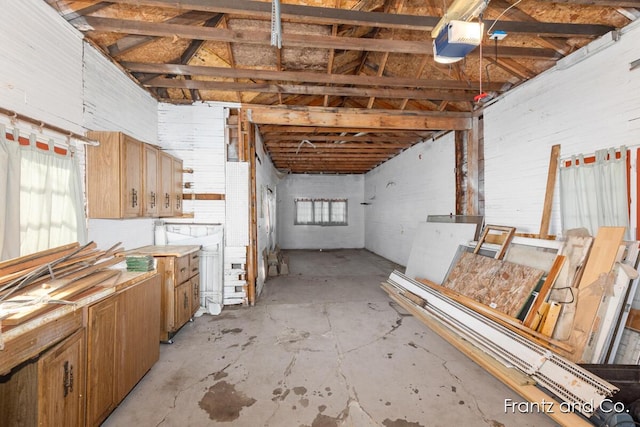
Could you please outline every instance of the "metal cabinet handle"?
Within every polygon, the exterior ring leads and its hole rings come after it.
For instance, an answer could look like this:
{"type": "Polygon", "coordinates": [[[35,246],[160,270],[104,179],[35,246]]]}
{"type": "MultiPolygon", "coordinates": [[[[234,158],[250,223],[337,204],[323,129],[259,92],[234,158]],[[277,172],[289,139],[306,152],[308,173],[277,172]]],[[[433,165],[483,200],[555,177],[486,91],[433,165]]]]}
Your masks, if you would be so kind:
{"type": "Polygon", "coordinates": [[[167,208],[167,210],[170,206],[170,195],[169,193],[165,193],[165,208],[167,208]]]}
{"type": "Polygon", "coordinates": [[[188,268],[184,267],[180,269],[180,273],[181,271],[182,273],[186,271],[186,269],[188,268]]]}
{"type": "Polygon", "coordinates": [[[73,374],[73,365],[70,364],[69,361],[65,361],[63,365],[64,372],[63,379],[63,393],[64,397],[73,392],[73,385],[74,381],[73,374]]]}
{"type": "Polygon", "coordinates": [[[180,209],[181,207],[181,201],[180,197],[181,195],[179,194],[177,195],[176,196],[176,209],[180,209]]]}
{"type": "Polygon", "coordinates": [[[184,295],[184,308],[187,309],[188,309],[188,297],[187,292],[184,292],[183,297],[184,295]]]}
{"type": "Polygon", "coordinates": [[[135,208],[138,204],[138,197],[137,190],[134,188],[133,187],[131,191],[132,203],[132,207],[134,207],[135,208]]]}
{"type": "Polygon", "coordinates": [[[156,204],[156,193],[152,191],[151,190],[150,197],[150,206],[151,208],[155,208],[156,204]]]}

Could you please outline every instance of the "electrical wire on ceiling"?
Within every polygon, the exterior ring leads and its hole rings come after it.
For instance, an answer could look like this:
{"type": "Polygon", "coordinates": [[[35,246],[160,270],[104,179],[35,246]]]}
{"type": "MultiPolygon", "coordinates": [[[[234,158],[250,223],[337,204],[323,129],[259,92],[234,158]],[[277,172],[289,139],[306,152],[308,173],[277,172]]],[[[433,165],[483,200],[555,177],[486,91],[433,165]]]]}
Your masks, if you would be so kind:
{"type": "Polygon", "coordinates": [[[306,139],[305,139],[301,141],[298,146],[295,154],[297,155],[299,152],[303,144],[308,144],[314,148],[315,150],[316,146],[308,140],[306,139]]]}
{"type": "Polygon", "coordinates": [[[493,34],[492,31],[497,22],[499,21],[501,17],[505,15],[508,11],[516,6],[523,1],[519,0],[514,3],[508,7],[502,12],[500,14],[493,22],[487,31],[487,35],[491,36],[493,34]]]}

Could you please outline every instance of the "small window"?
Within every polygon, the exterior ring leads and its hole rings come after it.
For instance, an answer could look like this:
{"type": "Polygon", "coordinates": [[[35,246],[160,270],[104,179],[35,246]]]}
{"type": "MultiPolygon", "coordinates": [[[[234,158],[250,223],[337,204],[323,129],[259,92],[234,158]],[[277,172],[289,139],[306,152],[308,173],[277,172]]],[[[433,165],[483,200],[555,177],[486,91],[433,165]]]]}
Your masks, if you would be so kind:
{"type": "Polygon", "coordinates": [[[347,199],[301,199],[295,199],[295,225],[314,225],[333,226],[348,225],[347,218],[347,199]]]}

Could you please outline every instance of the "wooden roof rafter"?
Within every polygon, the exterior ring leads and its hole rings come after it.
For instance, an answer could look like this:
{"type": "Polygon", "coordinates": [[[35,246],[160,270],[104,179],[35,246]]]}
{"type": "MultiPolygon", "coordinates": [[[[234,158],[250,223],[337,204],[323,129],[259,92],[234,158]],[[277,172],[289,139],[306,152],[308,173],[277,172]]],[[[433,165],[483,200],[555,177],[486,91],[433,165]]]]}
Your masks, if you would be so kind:
{"type": "MultiPolygon", "coordinates": [[[[235,69],[235,62],[232,48],[231,43],[225,43],[225,47],[229,58],[230,69],[235,69]]],[[[221,27],[225,29],[229,29],[228,28],[227,16],[225,15],[221,22],[221,27]]],[[[236,95],[238,99],[238,102],[243,102],[242,95],[242,91],[236,91],[236,95]]],[[[234,77],[233,80],[236,83],[238,83],[238,78],[234,77]]]]}

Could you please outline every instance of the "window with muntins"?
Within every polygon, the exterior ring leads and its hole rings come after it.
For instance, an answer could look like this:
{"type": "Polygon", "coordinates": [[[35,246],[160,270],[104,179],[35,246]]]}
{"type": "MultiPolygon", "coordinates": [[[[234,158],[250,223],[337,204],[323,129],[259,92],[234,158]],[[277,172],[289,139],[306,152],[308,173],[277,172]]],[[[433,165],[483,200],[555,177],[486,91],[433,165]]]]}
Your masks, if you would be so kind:
{"type": "Polygon", "coordinates": [[[321,199],[295,198],[295,225],[311,225],[334,226],[343,226],[348,225],[347,216],[347,199],[321,199]]]}

